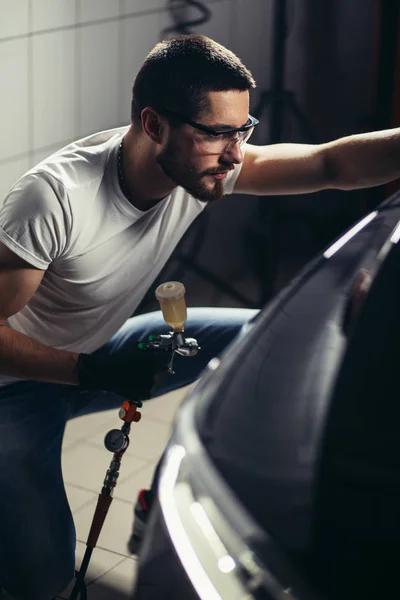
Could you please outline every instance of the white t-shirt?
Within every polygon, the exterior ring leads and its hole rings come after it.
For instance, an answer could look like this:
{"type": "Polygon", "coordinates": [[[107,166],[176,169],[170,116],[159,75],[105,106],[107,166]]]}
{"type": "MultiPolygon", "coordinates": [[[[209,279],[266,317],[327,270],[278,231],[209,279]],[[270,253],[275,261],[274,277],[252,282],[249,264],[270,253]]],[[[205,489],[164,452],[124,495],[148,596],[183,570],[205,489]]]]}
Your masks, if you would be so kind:
{"type": "MultiPolygon", "coordinates": [[[[79,352],[92,352],[107,342],[139,305],[148,289],[165,264],[184,233],[206,205],[188,194],[183,188],[178,187],[168,196],[150,210],[142,211],[133,206],[120,191],[117,173],[117,154],[120,140],[128,128],[124,127],[99,133],[70,144],[34,167],[17,182],[0,204],[0,241],[29,264],[46,271],[42,281],[29,303],[19,312],[8,319],[9,327],[51,347],[79,352]]],[[[236,167],[225,180],[225,193],[232,193],[240,168],[236,167]]],[[[17,380],[2,374],[0,365],[0,386],[17,380]]]]}

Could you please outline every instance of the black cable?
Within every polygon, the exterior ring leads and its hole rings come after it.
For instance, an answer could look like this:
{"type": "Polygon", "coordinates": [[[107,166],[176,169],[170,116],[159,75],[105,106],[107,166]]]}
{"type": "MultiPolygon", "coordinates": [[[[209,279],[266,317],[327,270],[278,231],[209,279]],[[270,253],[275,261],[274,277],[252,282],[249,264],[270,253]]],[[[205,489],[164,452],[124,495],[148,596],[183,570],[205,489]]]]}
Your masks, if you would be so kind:
{"type": "Polygon", "coordinates": [[[193,33],[190,28],[202,25],[209,21],[212,17],[212,13],[210,9],[198,0],[168,0],[167,7],[171,15],[174,22],[174,25],[161,31],[163,37],[169,34],[177,34],[185,35],[193,33]],[[182,11],[190,8],[194,8],[200,12],[200,17],[189,20],[182,18],[182,11]]]}

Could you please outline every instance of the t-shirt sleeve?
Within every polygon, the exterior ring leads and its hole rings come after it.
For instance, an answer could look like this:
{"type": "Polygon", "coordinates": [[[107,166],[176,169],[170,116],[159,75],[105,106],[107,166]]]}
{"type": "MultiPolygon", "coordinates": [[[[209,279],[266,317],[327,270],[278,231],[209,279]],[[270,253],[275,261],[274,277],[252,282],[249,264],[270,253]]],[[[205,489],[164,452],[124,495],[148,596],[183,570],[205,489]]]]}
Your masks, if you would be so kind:
{"type": "MultiPolygon", "coordinates": [[[[234,189],[242,168],[243,162],[240,164],[235,166],[235,169],[229,172],[226,179],[225,178],[224,190],[224,194],[226,195],[234,193],[234,189]]],[[[245,144],[242,148],[242,151],[244,154],[245,150],[245,144]]]]}
{"type": "Polygon", "coordinates": [[[63,184],[39,173],[25,175],[19,180],[0,204],[0,241],[21,258],[35,267],[45,270],[53,260],[61,256],[66,246],[70,221],[68,207],[68,200],[63,184]]]}

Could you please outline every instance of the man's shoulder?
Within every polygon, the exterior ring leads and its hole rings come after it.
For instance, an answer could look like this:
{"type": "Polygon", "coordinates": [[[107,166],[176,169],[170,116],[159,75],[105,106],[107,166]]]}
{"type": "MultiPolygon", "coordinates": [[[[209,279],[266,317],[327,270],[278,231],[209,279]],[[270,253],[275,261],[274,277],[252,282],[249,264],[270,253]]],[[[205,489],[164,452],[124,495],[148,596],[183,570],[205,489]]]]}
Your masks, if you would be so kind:
{"type": "Polygon", "coordinates": [[[94,133],[79,139],[61,149],[60,152],[72,146],[74,147],[91,148],[99,147],[116,138],[120,138],[129,130],[129,125],[121,126],[122,127],[113,128],[94,133]]]}
{"type": "Polygon", "coordinates": [[[40,178],[56,181],[65,188],[70,189],[84,185],[93,180],[102,178],[110,153],[129,127],[120,127],[98,132],[72,142],[47,157],[27,172],[26,176],[35,175],[40,178]]]}

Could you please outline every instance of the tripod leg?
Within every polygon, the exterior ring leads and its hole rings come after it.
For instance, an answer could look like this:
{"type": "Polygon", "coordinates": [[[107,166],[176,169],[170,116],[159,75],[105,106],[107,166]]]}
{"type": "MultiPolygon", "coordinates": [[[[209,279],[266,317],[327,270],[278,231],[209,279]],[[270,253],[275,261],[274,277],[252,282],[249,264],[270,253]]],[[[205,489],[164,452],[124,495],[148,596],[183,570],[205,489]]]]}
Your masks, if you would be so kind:
{"type": "Polygon", "coordinates": [[[74,587],[71,593],[70,598],[69,600],[74,599],[80,598],[80,600],[87,600],[87,589],[86,584],[84,578],[80,577],[80,572],[76,571],[75,574],[76,579],[74,587]]]}
{"type": "Polygon", "coordinates": [[[270,101],[272,96],[270,91],[263,91],[261,94],[259,101],[254,110],[254,115],[258,120],[261,117],[264,110],[264,108],[268,108],[270,101]]]}

